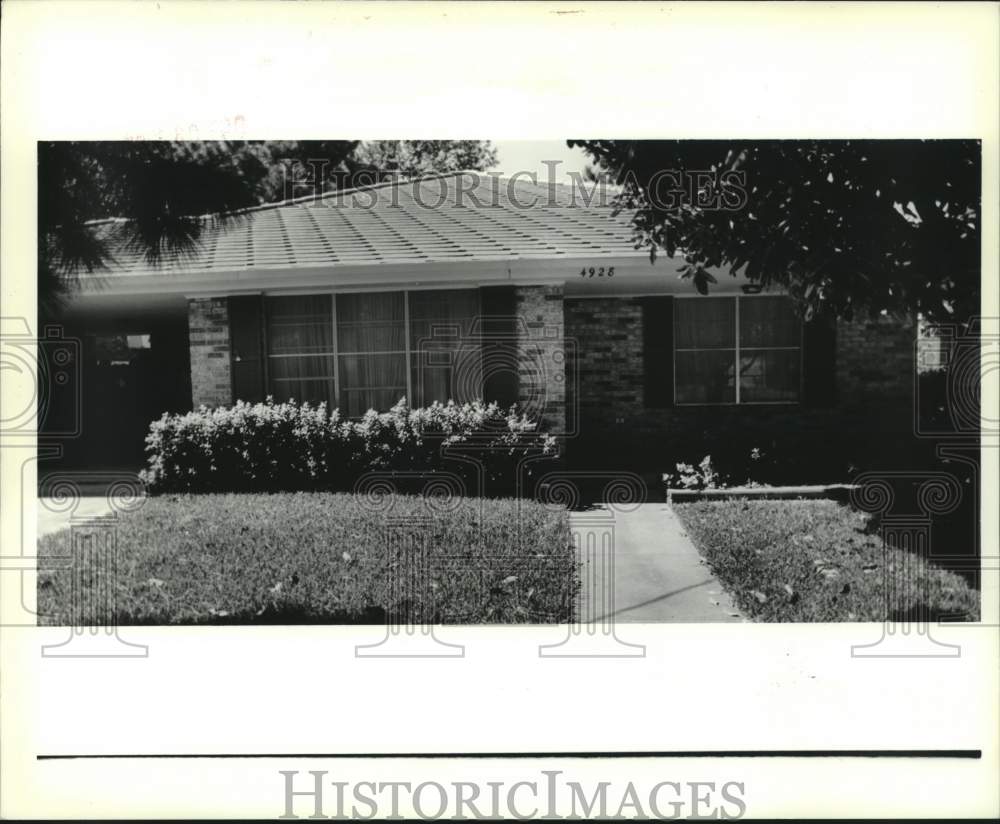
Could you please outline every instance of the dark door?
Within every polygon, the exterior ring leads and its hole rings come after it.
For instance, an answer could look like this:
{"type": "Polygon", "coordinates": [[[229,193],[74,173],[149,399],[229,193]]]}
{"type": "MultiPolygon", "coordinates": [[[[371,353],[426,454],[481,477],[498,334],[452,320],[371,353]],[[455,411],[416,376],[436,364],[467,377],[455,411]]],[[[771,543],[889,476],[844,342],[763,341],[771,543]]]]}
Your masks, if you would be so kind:
{"type": "Polygon", "coordinates": [[[89,336],[85,343],[86,368],[83,375],[83,425],[80,460],[87,466],[137,469],[145,464],[145,440],[150,424],[164,413],[190,409],[190,391],[186,341],[169,330],[154,330],[133,333],[89,336]]]}

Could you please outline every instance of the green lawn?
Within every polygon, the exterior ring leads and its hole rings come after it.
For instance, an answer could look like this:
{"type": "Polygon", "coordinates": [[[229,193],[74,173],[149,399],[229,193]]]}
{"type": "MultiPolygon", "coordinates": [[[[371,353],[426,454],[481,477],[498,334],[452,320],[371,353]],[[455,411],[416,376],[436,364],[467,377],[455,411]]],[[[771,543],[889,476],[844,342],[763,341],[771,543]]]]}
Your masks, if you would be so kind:
{"type": "MultiPolygon", "coordinates": [[[[124,516],[118,527],[117,583],[114,588],[118,624],[377,623],[400,609],[417,621],[463,623],[544,623],[570,620],[578,575],[566,513],[528,501],[468,499],[446,502],[400,495],[379,500],[345,494],[298,493],[288,494],[171,495],[149,498],[140,509],[124,516]],[[410,561],[425,547],[426,575],[410,561]]],[[[59,559],[71,557],[69,530],[42,538],[39,544],[38,604],[41,624],[73,624],[72,574],[80,574],[85,604],[93,602],[110,577],[100,565],[88,562],[83,569],[60,568],[59,559]]]]}
{"type": "Polygon", "coordinates": [[[913,558],[895,550],[886,557],[880,536],[866,533],[867,516],[837,502],[808,500],[725,500],[675,504],[673,508],[719,580],[734,597],[743,614],[756,621],[775,622],[877,621],[912,618],[922,610],[933,619],[953,616],[958,620],[979,620],[979,595],[961,576],[922,562],[912,567],[913,558]],[[885,572],[900,590],[888,617],[885,596],[885,572]],[[903,561],[911,564],[912,575],[901,572],[903,561]]]}

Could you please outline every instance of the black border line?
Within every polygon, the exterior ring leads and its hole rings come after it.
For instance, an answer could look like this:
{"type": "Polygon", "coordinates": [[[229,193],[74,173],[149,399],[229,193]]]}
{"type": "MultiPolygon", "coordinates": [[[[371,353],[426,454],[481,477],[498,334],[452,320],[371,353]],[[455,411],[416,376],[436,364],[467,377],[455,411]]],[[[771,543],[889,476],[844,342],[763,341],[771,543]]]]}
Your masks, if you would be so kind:
{"type": "Polygon", "coordinates": [[[390,752],[368,753],[157,753],[111,754],[36,754],[37,761],[58,760],[167,759],[387,759],[517,759],[585,758],[621,759],[638,758],[914,758],[982,759],[982,750],[976,749],[795,749],[789,750],[612,751],[485,752],[390,752]]]}

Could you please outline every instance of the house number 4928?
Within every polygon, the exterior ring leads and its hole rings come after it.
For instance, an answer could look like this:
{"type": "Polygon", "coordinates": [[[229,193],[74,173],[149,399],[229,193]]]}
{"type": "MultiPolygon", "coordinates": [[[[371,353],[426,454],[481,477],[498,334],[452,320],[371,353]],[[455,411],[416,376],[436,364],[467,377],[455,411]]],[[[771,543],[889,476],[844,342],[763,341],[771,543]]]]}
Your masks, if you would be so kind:
{"type": "Polygon", "coordinates": [[[581,269],[580,276],[592,278],[595,277],[614,277],[615,267],[611,266],[612,267],[585,267],[581,269]]]}

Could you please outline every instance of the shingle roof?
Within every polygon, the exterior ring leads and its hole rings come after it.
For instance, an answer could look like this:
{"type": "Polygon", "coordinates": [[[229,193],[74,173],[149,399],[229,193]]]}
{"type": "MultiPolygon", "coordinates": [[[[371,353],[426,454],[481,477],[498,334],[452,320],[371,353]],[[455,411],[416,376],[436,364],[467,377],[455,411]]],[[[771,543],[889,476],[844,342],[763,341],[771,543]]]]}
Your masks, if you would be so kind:
{"type": "MultiPolygon", "coordinates": [[[[199,249],[190,257],[165,258],[155,269],[148,265],[140,252],[112,245],[115,261],[110,274],[135,275],[169,272],[221,272],[238,270],[349,265],[368,265],[487,260],[638,255],[631,240],[630,214],[612,215],[611,192],[598,193],[588,205],[580,187],[503,179],[476,173],[461,173],[383,184],[246,210],[247,219],[225,229],[214,227],[204,231],[199,249]]],[[[114,221],[97,227],[110,238],[114,235],[114,221]]]]}

